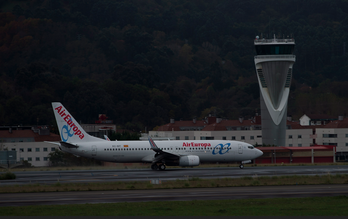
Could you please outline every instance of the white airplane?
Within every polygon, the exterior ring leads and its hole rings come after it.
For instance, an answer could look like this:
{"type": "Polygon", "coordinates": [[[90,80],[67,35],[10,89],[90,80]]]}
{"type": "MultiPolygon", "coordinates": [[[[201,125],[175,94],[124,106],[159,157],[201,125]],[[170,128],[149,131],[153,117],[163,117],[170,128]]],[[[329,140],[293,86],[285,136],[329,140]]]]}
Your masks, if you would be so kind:
{"type": "Polygon", "coordinates": [[[145,141],[112,141],[99,138],[87,134],[60,102],[53,102],[52,105],[62,142],[58,143],[60,149],[65,152],[71,153],[77,156],[85,157],[107,162],[126,163],[140,163],[142,162],[151,163],[151,169],[156,170],[165,170],[167,166],[197,166],[201,163],[208,162],[241,162],[240,168],[244,167],[243,163],[247,163],[263,154],[263,152],[244,142],[221,140],[193,140],[157,141],[156,143],[149,137],[149,142],[145,141]]]}

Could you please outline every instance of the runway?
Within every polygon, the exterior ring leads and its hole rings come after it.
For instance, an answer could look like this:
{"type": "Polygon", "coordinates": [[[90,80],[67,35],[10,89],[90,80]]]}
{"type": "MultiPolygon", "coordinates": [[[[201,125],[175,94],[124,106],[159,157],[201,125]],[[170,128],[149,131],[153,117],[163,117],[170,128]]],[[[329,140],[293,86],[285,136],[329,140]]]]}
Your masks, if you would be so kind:
{"type": "MultiPolygon", "coordinates": [[[[175,189],[139,190],[96,191],[56,192],[20,193],[1,193],[0,206],[44,205],[71,204],[98,203],[132,202],[147,201],[201,200],[234,199],[257,198],[294,197],[307,197],[348,195],[348,184],[341,185],[306,185],[284,186],[265,186],[243,187],[201,188],[175,189]]],[[[231,178],[247,176],[270,176],[293,175],[314,175],[337,174],[348,174],[348,166],[344,165],[329,165],[327,166],[286,166],[254,167],[248,166],[243,169],[236,167],[210,168],[180,168],[168,169],[165,171],[155,171],[146,169],[98,170],[79,170],[57,171],[25,171],[15,172],[17,179],[13,180],[4,180],[0,181],[0,186],[10,185],[41,184],[49,184],[58,182],[63,183],[81,183],[123,181],[129,181],[152,180],[157,179],[163,181],[198,177],[203,179],[208,178],[231,178]]]]}
{"type": "Polygon", "coordinates": [[[164,171],[155,171],[148,169],[125,169],[103,170],[85,170],[39,171],[15,171],[16,179],[12,180],[4,180],[0,181],[0,186],[5,185],[18,185],[38,183],[47,184],[59,182],[62,183],[81,183],[102,182],[125,181],[137,181],[160,180],[164,181],[169,180],[181,180],[196,177],[204,179],[213,178],[231,178],[247,176],[270,176],[293,175],[312,175],[335,174],[348,174],[348,165],[338,165],[316,166],[277,166],[257,167],[246,166],[243,170],[236,167],[197,168],[178,168],[168,169],[164,171]]]}
{"type": "Polygon", "coordinates": [[[65,204],[106,203],[129,202],[158,201],[179,201],[202,200],[214,200],[237,199],[260,198],[273,198],[308,197],[329,196],[348,195],[348,184],[341,185],[310,185],[288,186],[267,186],[245,187],[231,187],[209,188],[172,189],[148,190],[130,190],[108,191],[90,191],[68,192],[55,192],[33,193],[1,193],[0,206],[13,206],[36,205],[58,205],[65,204]]]}

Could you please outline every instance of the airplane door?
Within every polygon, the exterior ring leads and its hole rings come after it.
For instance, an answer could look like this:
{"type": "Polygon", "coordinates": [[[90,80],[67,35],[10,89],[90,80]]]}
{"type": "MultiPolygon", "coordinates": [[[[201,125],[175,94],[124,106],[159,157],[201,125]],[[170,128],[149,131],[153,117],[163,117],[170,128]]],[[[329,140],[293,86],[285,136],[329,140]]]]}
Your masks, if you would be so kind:
{"type": "Polygon", "coordinates": [[[238,152],[239,154],[243,154],[243,146],[240,144],[238,144],[238,152]]]}
{"type": "Polygon", "coordinates": [[[92,156],[96,156],[97,154],[97,149],[96,145],[92,145],[92,151],[91,149],[92,155],[92,156]]]}

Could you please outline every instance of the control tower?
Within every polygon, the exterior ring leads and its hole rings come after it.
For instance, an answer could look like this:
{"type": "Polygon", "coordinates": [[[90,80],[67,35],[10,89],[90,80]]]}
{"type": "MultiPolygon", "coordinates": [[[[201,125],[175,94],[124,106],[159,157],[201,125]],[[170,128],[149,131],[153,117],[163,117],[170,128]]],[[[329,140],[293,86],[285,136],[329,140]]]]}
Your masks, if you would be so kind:
{"type": "Polygon", "coordinates": [[[294,39],[275,39],[275,35],[273,39],[261,39],[257,36],[254,42],[257,55],[254,58],[256,72],[260,89],[261,114],[262,134],[262,143],[268,145],[285,146],[286,132],[287,107],[291,81],[293,64],[295,63],[295,55],[293,55],[294,51],[295,43],[294,39]]]}

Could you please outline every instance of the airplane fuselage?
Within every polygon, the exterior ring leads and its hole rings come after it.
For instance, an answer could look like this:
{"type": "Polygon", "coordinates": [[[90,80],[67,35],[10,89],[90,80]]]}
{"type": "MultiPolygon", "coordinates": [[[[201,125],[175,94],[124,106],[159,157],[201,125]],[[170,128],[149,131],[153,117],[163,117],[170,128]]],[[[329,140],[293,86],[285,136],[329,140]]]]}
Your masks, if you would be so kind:
{"type": "MultiPolygon", "coordinates": [[[[184,156],[187,155],[193,155],[198,156],[201,163],[206,162],[236,162],[253,159],[261,155],[260,151],[249,144],[243,142],[222,140],[192,141],[181,141],[157,141],[156,144],[162,151],[176,154],[184,156]]],[[[61,147],[62,150],[79,156],[91,158],[98,160],[110,162],[132,163],[135,162],[152,162],[156,154],[150,147],[148,141],[107,141],[103,142],[97,141],[99,142],[83,142],[78,144],[78,148],[71,148],[61,147]]]]}

